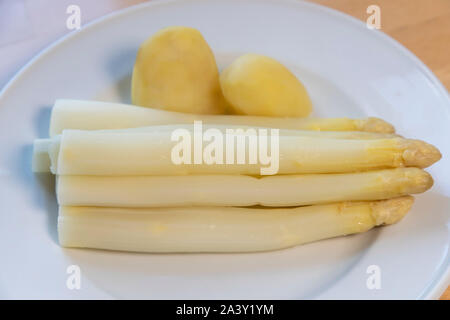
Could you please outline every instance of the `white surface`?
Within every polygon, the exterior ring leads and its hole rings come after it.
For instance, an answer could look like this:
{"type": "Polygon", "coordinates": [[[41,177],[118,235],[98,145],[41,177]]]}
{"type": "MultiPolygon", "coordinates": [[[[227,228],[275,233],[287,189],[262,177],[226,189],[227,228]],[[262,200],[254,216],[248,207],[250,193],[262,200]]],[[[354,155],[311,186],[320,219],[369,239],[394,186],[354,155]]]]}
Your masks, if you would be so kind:
{"type": "Polygon", "coordinates": [[[0,0],[0,89],[4,86],[11,77],[29,60],[56,39],[74,31],[67,29],[66,22],[69,16],[66,12],[68,5],[76,5],[80,7],[81,13],[81,24],[84,25],[96,18],[122,8],[135,4],[143,2],[143,0],[31,0],[0,0]]]}
{"type": "Polygon", "coordinates": [[[28,64],[0,95],[0,251],[2,255],[0,270],[0,297],[5,298],[314,298],[406,299],[437,297],[448,283],[450,206],[449,143],[450,103],[445,90],[431,73],[408,51],[381,33],[367,29],[364,24],[337,12],[307,3],[275,0],[253,1],[249,0],[217,1],[195,1],[155,2],[129,9],[101,20],[63,39],[28,64]],[[55,98],[97,99],[128,102],[129,98],[129,79],[136,51],[141,42],[155,31],[168,25],[186,25],[198,28],[202,32],[216,54],[220,68],[242,53],[253,52],[269,55],[285,63],[302,79],[310,93],[318,115],[337,116],[379,116],[395,124],[400,134],[423,139],[438,146],[444,155],[443,159],[429,170],[435,178],[435,188],[419,196],[411,213],[399,224],[354,236],[323,241],[291,249],[267,253],[243,254],[151,255],[59,248],[56,235],[56,207],[51,178],[33,175],[30,170],[31,144],[34,138],[47,136],[49,109],[55,98]],[[79,291],[66,288],[66,268],[73,263],[81,267],[83,285],[79,291]],[[378,265],[381,269],[381,290],[369,290],[366,286],[368,265],[378,265]]]}

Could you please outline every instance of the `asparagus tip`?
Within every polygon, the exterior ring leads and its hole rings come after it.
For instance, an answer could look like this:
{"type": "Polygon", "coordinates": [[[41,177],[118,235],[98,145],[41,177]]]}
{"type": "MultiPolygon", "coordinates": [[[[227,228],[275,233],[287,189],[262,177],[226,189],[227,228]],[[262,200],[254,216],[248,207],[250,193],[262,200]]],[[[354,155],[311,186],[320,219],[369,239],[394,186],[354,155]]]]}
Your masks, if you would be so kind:
{"type": "Polygon", "coordinates": [[[401,220],[406,214],[410,209],[414,201],[414,197],[410,196],[404,196],[400,197],[391,199],[378,201],[373,204],[373,215],[376,221],[376,226],[382,225],[386,225],[393,224],[401,220]]]}
{"type": "Polygon", "coordinates": [[[370,117],[362,120],[361,119],[357,125],[359,131],[373,132],[384,133],[395,133],[395,128],[389,123],[379,118],[374,117],[370,117]]]}
{"type": "Polygon", "coordinates": [[[426,191],[432,187],[434,183],[434,181],[431,175],[427,172],[421,169],[415,168],[408,168],[411,169],[417,169],[413,171],[410,171],[410,177],[414,182],[413,187],[410,192],[411,194],[418,193],[422,193],[426,191]],[[414,174],[414,172],[415,171],[418,173],[414,174]]]}
{"type": "Polygon", "coordinates": [[[427,143],[420,140],[406,140],[406,145],[405,149],[403,153],[403,159],[406,166],[412,166],[421,168],[425,168],[440,160],[442,156],[440,152],[437,148],[432,145],[427,143]]]}

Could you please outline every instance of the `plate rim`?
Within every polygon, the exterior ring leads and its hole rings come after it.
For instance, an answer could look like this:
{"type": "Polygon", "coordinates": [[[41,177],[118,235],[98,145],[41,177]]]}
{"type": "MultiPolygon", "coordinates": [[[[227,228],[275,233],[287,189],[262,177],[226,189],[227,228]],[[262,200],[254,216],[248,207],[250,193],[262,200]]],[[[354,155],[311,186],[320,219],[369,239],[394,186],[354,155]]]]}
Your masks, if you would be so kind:
{"type": "MultiPolygon", "coordinates": [[[[120,17],[131,14],[136,11],[145,7],[161,6],[175,3],[202,2],[206,2],[209,0],[152,0],[120,9],[94,19],[84,25],[78,30],[72,31],[58,38],[36,53],[30,60],[17,70],[11,78],[6,83],[0,91],[0,104],[9,91],[31,70],[33,65],[57,48],[73,38],[91,30],[94,27],[120,17]]],[[[447,90],[443,84],[425,63],[420,60],[417,56],[398,41],[381,31],[376,29],[368,29],[364,22],[343,12],[315,3],[304,0],[247,0],[245,1],[258,3],[265,2],[269,2],[280,6],[288,4],[293,4],[302,6],[311,7],[326,14],[333,15],[352,24],[356,28],[364,28],[373,33],[373,36],[377,37],[389,44],[402,55],[413,63],[426,77],[437,91],[439,96],[445,101],[449,112],[450,110],[450,96],[447,90]]],[[[442,271],[432,278],[430,283],[416,299],[438,299],[450,284],[450,251],[448,251],[446,257],[447,263],[441,266],[442,271]]],[[[238,2],[240,0],[227,0],[228,4],[232,1],[238,2]]],[[[450,249],[450,240],[446,246],[450,249]]]]}

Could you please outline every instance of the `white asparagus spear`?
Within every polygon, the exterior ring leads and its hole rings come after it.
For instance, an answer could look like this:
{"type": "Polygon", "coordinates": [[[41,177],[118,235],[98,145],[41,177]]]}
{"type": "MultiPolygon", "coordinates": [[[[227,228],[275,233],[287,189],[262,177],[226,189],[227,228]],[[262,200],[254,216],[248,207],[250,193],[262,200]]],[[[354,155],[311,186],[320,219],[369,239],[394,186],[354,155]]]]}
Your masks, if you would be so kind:
{"type": "Polygon", "coordinates": [[[367,231],[376,226],[395,223],[407,213],[413,202],[412,196],[369,202],[342,202],[333,204],[279,209],[246,208],[226,207],[140,208],[69,207],[60,206],[58,224],[59,241],[62,246],[141,252],[249,252],[281,249],[323,239],[367,231]]]}
{"type": "Polygon", "coordinates": [[[426,172],[417,168],[399,168],[393,169],[355,173],[335,174],[288,175],[268,176],[260,178],[241,175],[204,175],[168,176],[57,176],[57,190],[58,204],[66,206],[138,207],[212,206],[250,206],[257,205],[277,207],[306,205],[344,201],[355,201],[387,199],[410,194],[422,193],[429,189],[433,183],[431,176],[426,172]]]}
{"type": "Polygon", "coordinates": [[[334,131],[365,131],[387,133],[394,133],[394,127],[381,119],[371,117],[366,119],[332,118],[281,118],[235,115],[203,115],[180,113],[116,103],[76,100],[56,100],[52,111],[49,132],[51,137],[61,133],[65,129],[80,129],[84,130],[115,129],[171,124],[190,124],[199,119],[205,123],[210,123],[230,125],[247,125],[287,129],[334,131]]]}
{"type": "MultiPolygon", "coordinates": [[[[258,153],[260,157],[255,164],[249,164],[248,158],[245,164],[238,164],[236,159],[232,165],[226,158],[230,154],[228,149],[223,150],[223,164],[208,164],[202,160],[202,150],[196,153],[195,149],[187,160],[192,160],[191,164],[175,164],[173,155],[178,153],[174,147],[181,142],[172,141],[170,132],[146,132],[120,133],[76,130],[64,130],[60,143],[57,139],[51,146],[49,151],[53,173],[61,175],[175,175],[198,174],[244,174],[251,175],[268,174],[261,170],[271,170],[270,174],[328,173],[349,172],[410,166],[424,168],[439,160],[441,156],[436,148],[422,141],[397,138],[368,140],[326,139],[296,136],[279,136],[279,149],[272,148],[265,165],[261,164],[261,149],[255,150],[245,143],[245,154],[258,153]],[[197,153],[200,163],[193,164],[197,153]]],[[[234,138],[227,135],[222,144],[226,145],[225,140],[234,138]]],[[[195,133],[189,135],[195,139],[195,133]]],[[[244,139],[246,135],[237,135],[244,139]]],[[[195,140],[191,145],[195,146],[195,140]]]]}
{"type": "Polygon", "coordinates": [[[35,139],[33,144],[32,167],[32,172],[49,172],[51,163],[48,151],[52,141],[51,139],[35,139]]]}
{"type": "MultiPolygon", "coordinates": [[[[287,136],[301,136],[321,138],[340,139],[361,139],[365,140],[376,139],[401,137],[400,135],[393,133],[386,133],[362,131],[318,131],[310,130],[288,129],[279,129],[279,134],[287,136]]],[[[181,129],[194,130],[194,123],[190,124],[175,124],[155,125],[142,127],[118,129],[107,129],[97,130],[95,131],[104,132],[128,133],[137,132],[171,132],[177,129],[181,129]]],[[[230,125],[222,124],[209,123],[201,125],[204,132],[209,129],[216,129],[223,133],[225,133],[227,129],[241,129],[245,130],[250,129],[271,129],[271,127],[244,125],[230,125]]]]}
{"type": "MultiPolygon", "coordinates": [[[[281,135],[304,136],[321,138],[340,139],[375,139],[399,137],[399,135],[387,133],[380,133],[357,131],[323,131],[301,130],[293,130],[283,129],[278,133],[281,135]]],[[[33,172],[50,172],[50,160],[48,152],[49,147],[52,143],[52,139],[36,139],[34,143],[32,164],[33,172]]],[[[176,125],[167,125],[143,127],[123,129],[116,129],[115,132],[160,132],[162,131],[171,132],[177,129],[193,129],[193,124],[180,124],[176,125]]],[[[240,128],[246,130],[251,128],[256,129],[263,129],[263,127],[228,125],[222,125],[211,124],[207,125],[203,125],[203,130],[207,130],[211,128],[217,129],[224,133],[226,132],[226,129],[238,129],[240,128]]],[[[112,131],[110,130],[97,130],[103,132],[112,131]]],[[[60,137],[60,135],[55,135],[53,139],[60,137]]]]}

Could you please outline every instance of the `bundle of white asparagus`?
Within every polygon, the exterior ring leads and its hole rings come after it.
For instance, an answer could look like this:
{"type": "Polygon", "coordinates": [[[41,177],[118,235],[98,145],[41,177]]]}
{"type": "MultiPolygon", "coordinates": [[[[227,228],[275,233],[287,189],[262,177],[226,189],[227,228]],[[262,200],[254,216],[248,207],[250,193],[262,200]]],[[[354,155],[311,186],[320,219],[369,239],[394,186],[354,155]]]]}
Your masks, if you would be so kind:
{"type": "MultiPolygon", "coordinates": [[[[433,180],[424,169],[442,157],[436,148],[422,141],[406,139],[396,135],[391,125],[378,118],[358,119],[319,119],[273,118],[242,116],[185,114],[119,104],[70,100],[57,100],[52,112],[49,139],[37,139],[34,145],[33,170],[37,172],[53,172],[57,180],[57,197],[60,208],[58,223],[61,246],[148,252],[241,252],[279,249],[322,239],[366,231],[376,226],[395,223],[407,213],[414,201],[410,195],[424,192],[432,186],[433,180]],[[228,128],[258,129],[267,128],[279,128],[279,167],[277,175],[261,176],[259,164],[213,164],[202,162],[194,164],[174,164],[171,158],[171,151],[176,143],[171,138],[171,132],[181,128],[195,136],[194,120],[204,121],[203,129],[213,128],[225,134],[228,128]]],[[[244,151],[249,154],[249,143],[244,151]]]]}

